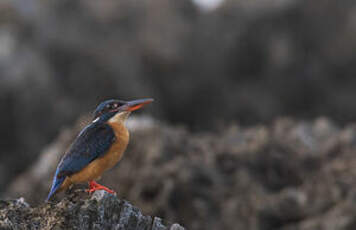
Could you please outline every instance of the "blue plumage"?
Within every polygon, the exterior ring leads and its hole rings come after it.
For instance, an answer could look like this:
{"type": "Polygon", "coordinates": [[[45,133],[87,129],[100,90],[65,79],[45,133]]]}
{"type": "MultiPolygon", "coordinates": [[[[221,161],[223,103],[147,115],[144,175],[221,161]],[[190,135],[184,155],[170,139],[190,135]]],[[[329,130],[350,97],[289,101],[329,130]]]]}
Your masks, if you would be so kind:
{"type": "Polygon", "coordinates": [[[94,112],[94,119],[98,117],[99,117],[103,118],[100,120],[106,120],[113,116],[117,111],[114,110],[116,109],[111,106],[114,104],[118,105],[117,106],[116,108],[117,108],[127,103],[127,102],[121,100],[111,99],[109,100],[107,100],[99,104],[94,112]],[[105,115],[105,117],[102,117],[102,115],[105,115]]]}
{"type": "Polygon", "coordinates": [[[115,136],[114,132],[110,126],[102,121],[98,120],[98,121],[91,124],[86,127],[79,135],[70,147],[69,149],[63,157],[58,166],[54,177],[52,187],[47,199],[48,201],[54,193],[58,190],[64,181],[66,177],[78,172],[86,166],[91,162],[97,158],[105,154],[109,149],[112,144],[115,140],[115,136]]]}
{"type": "Polygon", "coordinates": [[[53,181],[51,189],[46,200],[47,201],[51,198],[60,187],[63,182],[64,182],[65,178],[66,177],[57,177],[58,174],[60,170],[58,169],[60,168],[57,168],[53,181]]]}

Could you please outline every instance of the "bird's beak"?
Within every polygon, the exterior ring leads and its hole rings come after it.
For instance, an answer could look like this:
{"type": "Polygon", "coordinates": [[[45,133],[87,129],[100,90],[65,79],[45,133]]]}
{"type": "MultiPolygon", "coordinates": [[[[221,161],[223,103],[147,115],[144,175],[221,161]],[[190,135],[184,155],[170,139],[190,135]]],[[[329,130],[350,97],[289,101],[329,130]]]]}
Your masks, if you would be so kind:
{"type": "Polygon", "coordinates": [[[152,98],[147,98],[149,99],[140,99],[127,102],[123,107],[124,107],[123,110],[128,111],[134,111],[144,106],[145,105],[150,103],[154,101],[152,98]]]}

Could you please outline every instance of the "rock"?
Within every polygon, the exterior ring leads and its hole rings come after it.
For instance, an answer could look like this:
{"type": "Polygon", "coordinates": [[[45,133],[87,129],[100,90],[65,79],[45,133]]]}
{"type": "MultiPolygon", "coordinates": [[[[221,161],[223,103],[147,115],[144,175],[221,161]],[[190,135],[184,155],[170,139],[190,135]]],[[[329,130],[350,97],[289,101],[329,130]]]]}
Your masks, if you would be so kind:
{"type": "MultiPolygon", "coordinates": [[[[183,127],[169,125],[146,116],[132,116],[127,122],[130,132],[130,143],[124,156],[117,167],[105,173],[100,183],[114,189],[120,198],[129,200],[139,207],[143,212],[158,216],[170,222],[177,222],[193,230],[234,229],[270,230],[281,229],[297,229],[301,230],[324,229],[325,225],[334,226],[329,229],[346,230],[356,221],[354,213],[355,196],[356,172],[355,168],[356,160],[356,126],[351,124],[341,128],[326,118],[320,118],[313,121],[297,121],[290,118],[279,118],[269,125],[262,125],[243,128],[237,125],[231,125],[216,132],[193,133],[183,127]]],[[[41,204],[47,195],[58,160],[84,123],[80,120],[74,128],[64,130],[55,141],[44,149],[38,161],[24,173],[12,181],[3,197],[9,198],[23,197],[32,205],[41,204]]],[[[57,194],[56,199],[66,198],[66,194],[57,194]]],[[[86,185],[75,185],[76,190],[86,185]]]]}
{"type": "Polygon", "coordinates": [[[161,218],[143,215],[140,210],[124,200],[120,200],[115,196],[103,191],[96,191],[91,197],[81,190],[77,190],[72,192],[58,203],[44,203],[36,207],[32,207],[22,198],[14,200],[0,201],[0,228],[3,229],[107,229],[130,230],[184,230],[184,228],[178,224],[172,224],[164,222],[161,218]]]}

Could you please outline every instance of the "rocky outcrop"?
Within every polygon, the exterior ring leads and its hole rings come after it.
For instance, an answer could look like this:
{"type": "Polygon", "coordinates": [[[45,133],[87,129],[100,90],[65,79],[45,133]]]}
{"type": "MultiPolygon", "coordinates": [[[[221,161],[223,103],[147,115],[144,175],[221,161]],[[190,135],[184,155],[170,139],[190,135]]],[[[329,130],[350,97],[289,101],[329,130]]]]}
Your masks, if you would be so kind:
{"type": "Polygon", "coordinates": [[[87,193],[81,191],[73,191],[58,203],[46,203],[42,204],[37,207],[32,207],[22,198],[14,200],[0,201],[0,229],[42,229],[46,230],[53,229],[107,229],[130,230],[185,230],[178,224],[173,224],[165,223],[161,218],[148,216],[142,214],[139,209],[133,206],[126,201],[120,200],[115,196],[103,191],[97,191],[88,197],[87,193]]]}
{"type": "MultiPolygon", "coordinates": [[[[114,189],[120,198],[129,200],[143,211],[171,222],[177,222],[190,229],[197,230],[235,229],[270,230],[282,229],[295,230],[308,230],[319,229],[342,230],[352,229],[356,220],[355,200],[356,170],[356,126],[351,124],[341,128],[325,118],[320,118],[314,121],[298,121],[288,118],[278,119],[271,124],[243,128],[237,125],[233,125],[215,132],[193,133],[183,127],[171,126],[148,117],[133,117],[128,120],[128,126],[131,132],[131,140],[125,155],[117,167],[105,173],[100,183],[114,189]]],[[[64,130],[55,142],[45,148],[39,160],[27,171],[14,180],[7,188],[6,198],[24,197],[31,205],[35,206],[42,203],[48,192],[53,174],[58,160],[74,137],[79,132],[81,121],[75,128],[64,130]]],[[[66,199],[66,194],[58,194],[55,199],[66,199]]],[[[86,186],[76,185],[75,190],[86,186]]]]}

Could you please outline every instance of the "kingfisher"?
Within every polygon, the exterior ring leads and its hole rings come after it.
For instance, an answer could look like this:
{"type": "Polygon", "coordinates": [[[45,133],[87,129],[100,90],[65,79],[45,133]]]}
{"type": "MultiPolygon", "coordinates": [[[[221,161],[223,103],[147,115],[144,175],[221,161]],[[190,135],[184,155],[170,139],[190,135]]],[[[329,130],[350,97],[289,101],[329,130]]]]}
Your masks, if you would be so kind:
{"type": "Polygon", "coordinates": [[[99,184],[94,180],[99,180],[103,173],[117,164],[123,156],[129,141],[129,133],[125,125],[125,123],[131,112],[136,110],[147,104],[151,103],[153,99],[150,98],[128,101],[119,100],[115,99],[107,100],[99,104],[94,112],[94,116],[93,121],[82,130],[61,159],[57,167],[53,180],[51,189],[46,200],[47,201],[56,193],[67,190],[73,184],[88,182],[89,187],[88,192],[91,193],[97,190],[103,190],[114,194],[115,192],[104,186],[99,184]]]}

